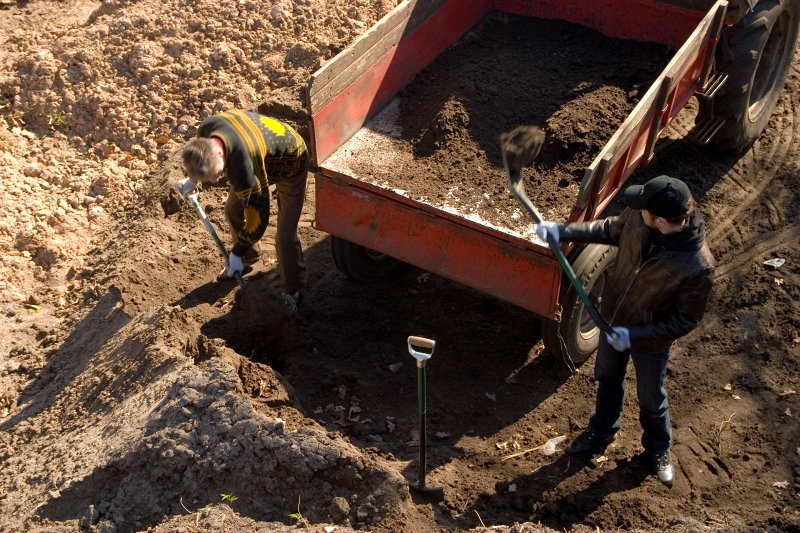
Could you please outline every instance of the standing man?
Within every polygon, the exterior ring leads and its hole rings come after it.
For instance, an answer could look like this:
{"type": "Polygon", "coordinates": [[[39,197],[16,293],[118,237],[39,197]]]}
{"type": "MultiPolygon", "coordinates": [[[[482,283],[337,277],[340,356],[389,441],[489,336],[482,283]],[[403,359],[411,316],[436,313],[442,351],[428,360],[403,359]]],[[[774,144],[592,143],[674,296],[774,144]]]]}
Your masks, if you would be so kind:
{"type": "Polygon", "coordinates": [[[297,228],[304,201],[309,159],[308,151],[302,138],[291,126],[273,118],[236,109],[230,110],[207,117],[199,126],[197,136],[186,144],[181,154],[186,174],[194,182],[216,184],[224,171],[231,183],[225,210],[234,244],[225,269],[218,279],[228,279],[258,261],[260,253],[258,243],[267,228],[270,211],[269,184],[276,184],[278,208],[276,250],[284,302],[290,312],[295,312],[306,278],[305,265],[297,228]]]}
{"type": "Polygon", "coordinates": [[[668,398],[664,383],[671,345],[696,327],[704,314],[712,286],[714,260],[705,241],[705,223],[686,184],[681,180],[662,175],[652,179],[643,185],[627,187],[622,197],[627,207],[620,215],[589,222],[566,224],[543,222],[536,226],[536,232],[543,240],[549,232],[556,240],[599,243],[619,246],[616,262],[611,268],[602,295],[601,311],[617,336],[601,335],[595,365],[595,377],[598,383],[595,409],[590,418],[587,429],[570,442],[565,451],[570,455],[584,457],[603,452],[620,428],[624,399],[628,361],[632,359],[636,374],[642,439],[645,455],[661,482],[670,487],[674,482],[674,471],[669,451],[672,439],[668,398]]]}

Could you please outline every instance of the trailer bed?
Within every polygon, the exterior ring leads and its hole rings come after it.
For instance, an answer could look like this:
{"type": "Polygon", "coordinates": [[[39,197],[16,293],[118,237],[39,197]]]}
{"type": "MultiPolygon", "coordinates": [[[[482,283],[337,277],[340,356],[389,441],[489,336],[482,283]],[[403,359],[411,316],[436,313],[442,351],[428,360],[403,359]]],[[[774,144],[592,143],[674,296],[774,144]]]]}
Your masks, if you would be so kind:
{"type": "Polygon", "coordinates": [[[578,194],[584,171],[672,57],[668,46],[607,37],[591,29],[571,23],[493,12],[424,70],[391,103],[326,160],[326,168],[476,222],[525,238],[529,236],[529,224],[510,195],[499,152],[498,135],[520,124],[538,124],[545,128],[548,142],[535,165],[526,170],[529,195],[547,219],[566,220],[578,194]]]}
{"type": "Polygon", "coordinates": [[[498,134],[519,124],[537,122],[529,110],[543,97],[551,96],[552,88],[524,75],[551,75],[546,84],[565,78],[572,81],[561,103],[580,102],[585,95],[596,97],[604,86],[614,98],[604,108],[591,101],[578,116],[554,106],[537,116],[550,131],[550,139],[531,172],[546,171],[538,183],[531,173],[526,187],[549,219],[588,220],[599,217],[632,172],[649,161],[660,133],[695,93],[718,87],[719,78],[712,77],[713,55],[726,7],[725,1],[673,0],[568,1],[508,0],[406,0],[310,78],[307,92],[312,160],[315,167],[316,228],[331,234],[336,265],[355,280],[386,273],[381,253],[521,306],[547,318],[559,318],[560,266],[544,242],[529,240],[523,217],[517,213],[518,229],[509,228],[517,207],[508,195],[499,159],[498,134]],[[525,41],[543,33],[529,30],[503,34],[517,60],[515,70],[498,79],[495,70],[502,68],[503,59],[482,68],[499,81],[485,88],[486,75],[437,93],[437,84],[452,82],[448,73],[423,85],[418,81],[436,70],[434,62],[474,42],[480,43],[465,63],[468,67],[484,55],[477,30],[488,15],[489,25],[519,21],[517,15],[569,24],[579,24],[622,42],[599,37],[589,49],[575,54],[576,40],[560,32],[525,55],[525,41]],[[623,62],[641,57],[626,50],[614,54],[609,47],[616,41],[634,47],[651,42],[676,51],[650,85],[641,70],[623,62]],[[451,203],[461,210],[446,211],[448,196],[461,191],[444,181],[469,175],[469,189],[490,197],[498,225],[490,225],[491,211],[478,212],[484,200],[476,198],[451,203]],[[403,123],[404,112],[418,118],[422,103],[409,96],[416,86],[421,93],[439,102],[418,125],[403,123]],[[598,49],[601,63],[624,61],[611,72],[601,68],[585,84],[573,78],[580,68],[593,67],[598,49]],[[549,69],[528,67],[549,42],[553,47],[549,69]],[[441,188],[433,193],[413,193],[414,180],[441,188]],[[473,134],[474,125],[490,123],[505,120],[478,137],[473,134]],[[550,199],[540,195],[553,182],[560,186],[550,199]],[[437,159],[437,152],[452,146],[461,147],[445,153],[444,163],[437,159]],[[450,95],[462,95],[464,101],[446,106],[450,95]],[[424,133],[438,128],[446,143],[424,133]],[[600,149],[589,141],[596,133],[604,145],[600,149]],[[612,77],[622,67],[632,79],[612,77]],[[573,135],[560,138],[556,124],[573,135]],[[557,171],[565,171],[565,181],[552,179],[557,171]],[[412,173],[402,166],[422,163],[412,173]],[[509,96],[508,87],[525,89],[509,96]],[[564,165],[573,162],[581,168],[577,171],[564,165]],[[443,113],[437,127],[437,110],[443,113]]]}

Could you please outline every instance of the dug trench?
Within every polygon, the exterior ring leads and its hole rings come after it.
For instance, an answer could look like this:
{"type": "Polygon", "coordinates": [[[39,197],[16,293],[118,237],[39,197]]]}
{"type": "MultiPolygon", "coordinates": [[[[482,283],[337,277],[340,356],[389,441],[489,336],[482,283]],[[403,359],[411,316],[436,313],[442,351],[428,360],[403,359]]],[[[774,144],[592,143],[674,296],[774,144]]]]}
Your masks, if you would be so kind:
{"type": "MultiPolygon", "coordinates": [[[[340,530],[397,531],[475,530],[490,531],[644,531],[798,530],[798,515],[797,397],[800,282],[797,217],[800,204],[797,160],[800,59],[796,56],[788,87],[765,134],[744,156],[718,156],[685,140],[693,119],[691,106],[672,126],[650,166],[632,179],[637,183],[663,172],[689,180],[709,221],[711,246],[720,263],[714,298],[702,327],[676,344],[667,383],[672,400],[678,479],[671,492],[640,470],[634,459],[640,448],[635,394],[628,395],[620,438],[599,461],[585,463],[535,450],[551,438],[579,433],[595,400],[590,361],[573,373],[541,351],[538,318],[526,311],[408,266],[389,281],[371,285],[350,283],[333,265],[327,236],[313,228],[314,184],[311,180],[300,229],[310,277],[297,318],[287,323],[270,311],[278,285],[273,247],[274,225],[268,229],[264,259],[248,277],[249,289],[263,313],[243,313],[237,284],[214,281],[221,265],[213,244],[189,206],[178,204],[164,217],[172,183],[181,177],[176,155],[151,169],[134,202],[110,216],[106,241],[87,252],[86,267],[74,276],[85,288],[74,326],[50,343],[44,368],[27,384],[10,416],[2,420],[2,525],[3,530],[96,531],[289,531],[301,517],[315,532],[332,523],[340,530]],[[428,483],[444,487],[444,502],[435,503],[410,495],[406,484],[417,480],[417,375],[405,341],[410,334],[432,338],[438,343],[428,366],[428,483]],[[787,259],[779,271],[765,269],[762,261],[775,255],[787,259]]],[[[202,191],[202,204],[220,233],[224,233],[224,188],[202,191]]],[[[502,177],[495,132],[484,141],[493,172],[502,177]]],[[[571,154],[546,144],[537,162],[558,161],[571,154]]],[[[606,117],[607,100],[593,92],[590,109],[606,117]]],[[[565,58],[553,55],[548,60],[556,70],[565,58]]]]}

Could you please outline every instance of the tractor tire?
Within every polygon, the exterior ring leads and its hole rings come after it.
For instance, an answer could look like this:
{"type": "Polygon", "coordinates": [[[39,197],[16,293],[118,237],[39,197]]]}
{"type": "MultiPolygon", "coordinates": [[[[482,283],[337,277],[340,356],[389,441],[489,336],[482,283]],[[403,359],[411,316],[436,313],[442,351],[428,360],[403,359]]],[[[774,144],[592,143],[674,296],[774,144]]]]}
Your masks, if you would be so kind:
{"type": "MultiPolygon", "coordinates": [[[[596,351],[601,331],[595,324],[572,283],[565,276],[562,280],[559,304],[561,311],[560,320],[545,320],[542,324],[542,336],[546,350],[552,356],[562,358],[572,370],[581,365],[596,351]]],[[[598,244],[590,244],[584,248],[572,262],[573,270],[592,301],[599,307],[601,294],[606,282],[606,274],[616,258],[617,248],[598,244]]]]}
{"type": "Polygon", "coordinates": [[[379,253],[339,237],[331,236],[331,248],[335,266],[351,280],[361,283],[372,283],[388,278],[403,262],[387,255],[379,253]]]}
{"type": "Polygon", "coordinates": [[[715,55],[715,71],[729,75],[728,79],[711,100],[700,99],[697,122],[720,119],[724,122],[708,144],[719,150],[744,152],[751,146],[765,128],[785,82],[785,78],[793,57],[800,19],[800,0],[761,0],[743,19],[722,31],[715,55]]]}

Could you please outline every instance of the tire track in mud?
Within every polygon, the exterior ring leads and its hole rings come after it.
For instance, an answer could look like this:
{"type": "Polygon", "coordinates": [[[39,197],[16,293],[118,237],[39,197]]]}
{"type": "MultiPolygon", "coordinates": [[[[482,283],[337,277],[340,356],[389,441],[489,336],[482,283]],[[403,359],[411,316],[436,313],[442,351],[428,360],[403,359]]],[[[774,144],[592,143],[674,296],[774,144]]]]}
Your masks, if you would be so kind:
{"type": "MultiPolygon", "coordinates": [[[[697,146],[691,147],[706,164],[720,171],[721,177],[719,190],[733,191],[714,206],[721,217],[714,221],[708,235],[709,243],[720,244],[738,234],[743,239],[742,246],[753,240],[741,233],[741,226],[734,223],[745,213],[756,205],[763,206],[771,213],[780,213],[771,198],[763,198],[764,192],[773,180],[791,159],[790,155],[794,149],[794,141],[798,133],[796,116],[800,105],[800,97],[796,94],[785,94],[773,113],[773,123],[768,126],[780,133],[771,137],[772,142],[767,149],[768,153],[762,154],[764,140],[758,140],[740,159],[733,168],[727,168],[711,154],[697,146]],[[734,198],[739,190],[742,198],[734,198]]],[[[682,137],[689,135],[693,122],[693,117],[688,114],[681,114],[669,126],[682,137]]],[[[792,69],[800,72],[800,67],[793,65],[792,69]]]]}
{"type": "Polygon", "coordinates": [[[756,238],[746,242],[747,247],[744,253],[737,249],[736,258],[718,266],[715,271],[715,280],[724,277],[736,270],[745,266],[758,256],[778,248],[788,242],[797,242],[800,238],[800,224],[796,223],[783,230],[778,230],[765,233],[757,233],[756,238]]]}
{"type": "MultiPolygon", "coordinates": [[[[723,206],[723,215],[714,222],[714,226],[708,235],[709,242],[715,243],[729,237],[732,231],[737,231],[739,226],[734,226],[734,222],[760,198],[773,179],[784,167],[793,148],[793,143],[796,133],[795,111],[798,107],[795,102],[797,95],[791,95],[786,105],[790,109],[789,118],[789,123],[780,128],[780,132],[775,136],[767,154],[760,155],[764,143],[759,139],[737,163],[734,168],[745,168],[745,182],[740,181],[736,176],[737,172],[728,172],[722,179],[731,183],[738,189],[745,193],[744,198],[737,202],[729,203],[736,206],[728,210],[723,206]]],[[[782,112],[785,106],[781,106],[775,112],[782,112]]]]}

